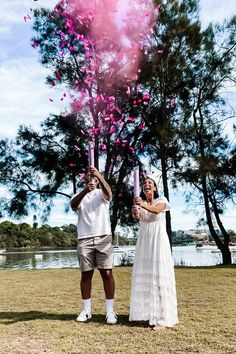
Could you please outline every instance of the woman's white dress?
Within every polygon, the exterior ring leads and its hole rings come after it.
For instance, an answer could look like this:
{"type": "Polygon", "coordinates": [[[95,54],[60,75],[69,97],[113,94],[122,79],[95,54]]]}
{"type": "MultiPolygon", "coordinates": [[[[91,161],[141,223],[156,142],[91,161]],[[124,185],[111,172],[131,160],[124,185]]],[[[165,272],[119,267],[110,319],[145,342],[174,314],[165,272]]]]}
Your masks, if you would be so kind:
{"type": "Polygon", "coordinates": [[[156,198],[153,204],[166,203],[166,210],[158,214],[151,213],[141,208],[140,211],[140,223],[139,234],[137,242],[133,267],[131,287],[131,293],[130,312],[129,321],[149,321],[149,325],[158,325],[170,327],[178,323],[177,309],[176,290],[174,267],[168,236],[166,229],[165,212],[170,209],[170,205],[165,197],[156,198]]]}

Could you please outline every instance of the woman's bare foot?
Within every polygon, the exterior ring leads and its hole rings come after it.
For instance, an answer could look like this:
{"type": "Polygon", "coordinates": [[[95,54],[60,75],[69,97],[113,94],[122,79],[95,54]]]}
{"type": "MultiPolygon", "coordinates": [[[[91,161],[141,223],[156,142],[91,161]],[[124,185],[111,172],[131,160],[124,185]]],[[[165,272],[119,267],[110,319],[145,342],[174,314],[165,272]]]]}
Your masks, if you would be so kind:
{"type": "Polygon", "coordinates": [[[167,328],[164,326],[158,325],[154,325],[156,326],[152,327],[152,330],[157,331],[164,330],[167,328]]]}

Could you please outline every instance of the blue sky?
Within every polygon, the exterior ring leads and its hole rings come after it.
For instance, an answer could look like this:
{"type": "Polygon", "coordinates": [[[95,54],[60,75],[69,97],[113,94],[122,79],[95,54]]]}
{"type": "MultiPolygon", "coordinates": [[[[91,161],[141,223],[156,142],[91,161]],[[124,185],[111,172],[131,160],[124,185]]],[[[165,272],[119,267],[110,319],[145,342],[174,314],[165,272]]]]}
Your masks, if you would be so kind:
{"type": "MultiPolygon", "coordinates": [[[[59,113],[67,107],[68,101],[61,101],[61,92],[54,88],[53,90],[45,84],[45,80],[47,73],[46,69],[38,62],[38,56],[37,51],[32,48],[30,44],[30,40],[33,35],[32,28],[32,23],[30,20],[24,21],[24,16],[31,15],[30,8],[40,7],[52,7],[59,1],[51,0],[1,0],[0,14],[1,18],[0,29],[0,119],[1,126],[0,133],[0,138],[5,137],[13,138],[20,124],[32,125],[35,129],[39,127],[39,123],[51,113],[59,113]],[[55,102],[50,102],[48,98],[52,98],[55,102]]],[[[187,206],[184,201],[183,193],[179,192],[171,192],[170,200],[172,207],[172,224],[174,230],[183,229],[194,228],[197,220],[202,214],[196,214],[198,211],[191,212],[191,206],[187,206]]],[[[207,24],[211,21],[216,22],[220,22],[236,13],[236,0],[201,0],[201,17],[203,25],[207,24]]],[[[64,201],[59,199],[49,220],[49,224],[56,226],[76,222],[76,215],[72,212],[64,213],[64,201]]],[[[229,208],[225,213],[223,220],[226,227],[232,229],[236,230],[236,213],[235,209],[229,208]]],[[[32,224],[32,216],[23,220],[32,224]]],[[[0,193],[4,193],[4,189],[0,189],[0,193]]],[[[225,129],[232,129],[230,125],[225,129]]]]}

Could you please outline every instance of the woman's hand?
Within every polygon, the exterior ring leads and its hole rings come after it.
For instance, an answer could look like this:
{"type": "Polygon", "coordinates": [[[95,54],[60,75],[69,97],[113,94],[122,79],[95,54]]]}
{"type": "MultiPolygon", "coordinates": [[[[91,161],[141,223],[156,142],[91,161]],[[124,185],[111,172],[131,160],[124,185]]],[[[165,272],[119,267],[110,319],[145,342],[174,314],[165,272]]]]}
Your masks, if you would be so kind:
{"type": "Polygon", "coordinates": [[[142,200],[140,197],[135,197],[133,201],[135,205],[141,206],[142,200]]]}
{"type": "Polygon", "coordinates": [[[132,214],[133,218],[138,219],[140,215],[140,207],[137,205],[133,205],[132,208],[132,214]]]}

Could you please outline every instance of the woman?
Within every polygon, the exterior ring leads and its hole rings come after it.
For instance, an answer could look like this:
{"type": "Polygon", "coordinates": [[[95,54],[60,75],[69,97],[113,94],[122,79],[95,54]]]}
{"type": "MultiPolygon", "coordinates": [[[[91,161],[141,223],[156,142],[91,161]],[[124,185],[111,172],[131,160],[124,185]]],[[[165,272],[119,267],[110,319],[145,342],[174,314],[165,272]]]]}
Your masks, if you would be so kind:
{"type": "Polygon", "coordinates": [[[165,212],[171,208],[166,198],[158,196],[156,183],[150,178],[146,178],[143,183],[141,197],[134,197],[135,204],[132,209],[133,218],[140,219],[139,235],[137,243],[133,268],[131,288],[130,321],[149,321],[149,325],[155,330],[159,330],[171,327],[178,323],[177,311],[176,288],[175,283],[174,266],[172,258],[168,236],[166,231],[165,216],[165,212]]]}

